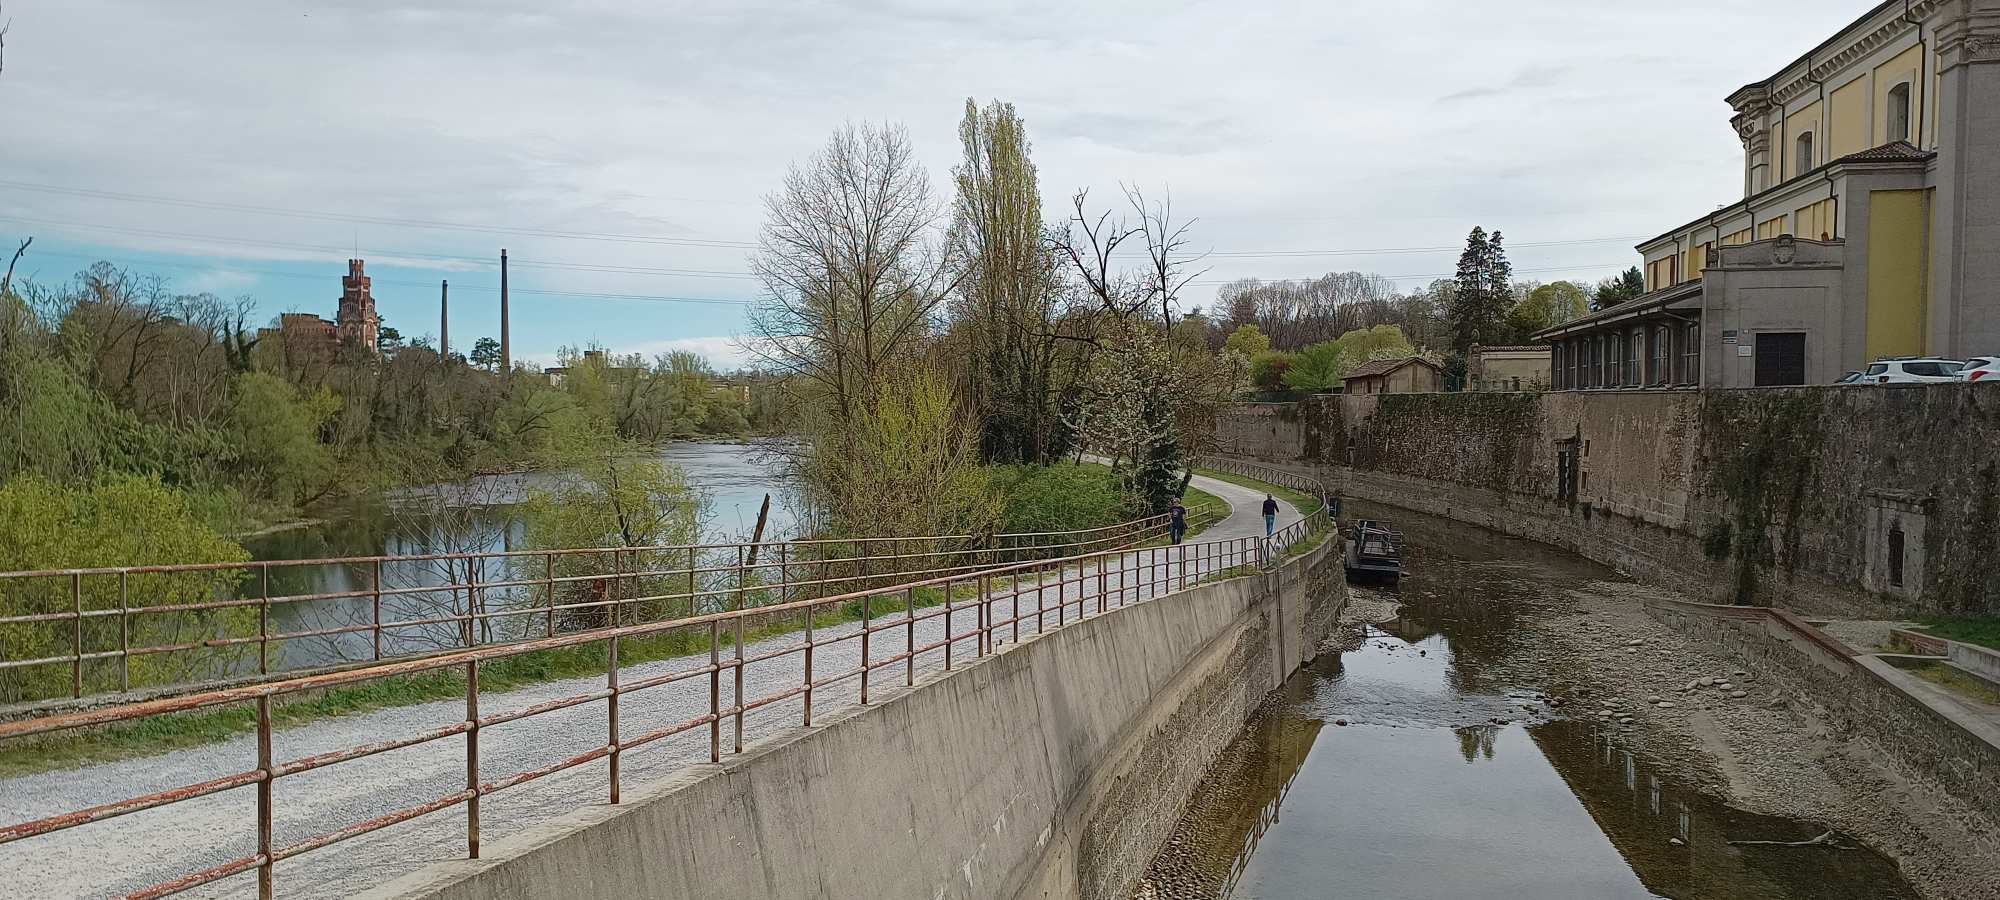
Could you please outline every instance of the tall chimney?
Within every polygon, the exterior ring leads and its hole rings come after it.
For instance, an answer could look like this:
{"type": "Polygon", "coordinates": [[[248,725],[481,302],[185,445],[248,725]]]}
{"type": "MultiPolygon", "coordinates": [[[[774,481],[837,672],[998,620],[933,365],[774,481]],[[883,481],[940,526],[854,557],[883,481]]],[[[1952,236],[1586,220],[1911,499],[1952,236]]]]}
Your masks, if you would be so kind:
{"type": "Polygon", "coordinates": [[[448,362],[450,358],[448,322],[448,280],[441,280],[440,314],[440,330],[439,351],[442,358],[448,362]]]}
{"type": "Polygon", "coordinates": [[[501,366],[500,370],[503,374],[511,372],[511,356],[509,335],[508,290],[508,264],[507,251],[503,248],[501,252],[500,331],[500,344],[501,366]]]}

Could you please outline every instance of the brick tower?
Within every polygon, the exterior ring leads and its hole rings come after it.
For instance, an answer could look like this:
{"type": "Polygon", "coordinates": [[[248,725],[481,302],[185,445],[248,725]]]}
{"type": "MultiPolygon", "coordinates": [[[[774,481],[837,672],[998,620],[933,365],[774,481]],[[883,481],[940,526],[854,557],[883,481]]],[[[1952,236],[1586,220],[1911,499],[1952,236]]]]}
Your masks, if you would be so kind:
{"type": "Polygon", "coordinates": [[[343,279],[343,293],[339,302],[336,321],[337,331],[341,342],[364,348],[371,353],[378,352],[378,338],[379,320],[371,290],[371,279],[364,274],[364,261],[360,259],[349,259],[349,273],[343,279]]]}

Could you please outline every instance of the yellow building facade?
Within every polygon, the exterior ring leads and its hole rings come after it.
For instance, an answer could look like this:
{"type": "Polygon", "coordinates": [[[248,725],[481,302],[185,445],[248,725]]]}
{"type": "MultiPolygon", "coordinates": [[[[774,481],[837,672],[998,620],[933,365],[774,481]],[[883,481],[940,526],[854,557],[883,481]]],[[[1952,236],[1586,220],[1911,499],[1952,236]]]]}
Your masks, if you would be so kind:
{"type": "Polygon", "coordinates": [[[1643,297],[1536,335],[1554,345],[1553,379],[1558,389],[1716,387],[1826,383],[1884,356],[2000,354],[2000,0],[1896,0],[1883,3],[1778,72],[1731,93],[1732,126],[1743,145],[1743,197],[1638,246],[1649,291],[1643,297]]]}

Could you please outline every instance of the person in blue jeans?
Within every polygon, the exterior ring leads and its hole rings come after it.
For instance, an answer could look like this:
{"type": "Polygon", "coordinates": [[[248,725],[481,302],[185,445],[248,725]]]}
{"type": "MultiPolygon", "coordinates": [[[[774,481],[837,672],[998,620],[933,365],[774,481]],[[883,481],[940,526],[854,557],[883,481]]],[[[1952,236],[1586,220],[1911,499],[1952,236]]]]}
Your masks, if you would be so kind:
{"type": "Polygon", "coordinates": [[[1180,545],[1187,530],[1186,510],[1180,498],[1175,498],[1169,510],[1171,544],[1180,545]]]}
{"type": "Polygon", "coordinates": [[[1272,495],[1267,493],[1262,505],[1262,512],[1266,529],[1266,538],[1270,537],[1274,534],[1279,505],[1272,495]]]}

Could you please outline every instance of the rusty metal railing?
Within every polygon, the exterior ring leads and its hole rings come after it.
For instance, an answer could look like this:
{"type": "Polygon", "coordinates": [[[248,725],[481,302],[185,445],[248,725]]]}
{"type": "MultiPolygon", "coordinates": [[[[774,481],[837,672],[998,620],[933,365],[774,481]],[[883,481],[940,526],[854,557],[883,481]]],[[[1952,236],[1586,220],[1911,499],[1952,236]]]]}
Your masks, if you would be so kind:
{"type": "Polygon", "coordinates": [[[1197,467],[1238,475],[1294,490],[1318,498],[1323,506],[1333,493],[1331,486],[1320,477],[1299,472],[1226,457],[1207,456],[1199,458],[1197,467]]]}
{"type": "Polygon", "coordinates": [[[798,540],[748,543],[394,555],[295,560],[0,572],[0,607],[28,611],[0,616],[0,707],[148,689],[198,687],[358,663],[369,663],[731,609],[974,570],[1002,564],[1131,546],[1165,534],[1165,515],[1072,531],[798,540]],[[299,581],[340,583],[343,589],[287,592],[283,585],[299,581]],[[285,658],[287,643],[306,643],[306,663],[285,658]]]}
{"type": "Polygon", "coordinates": [[[856,702],[866,705],[883,677],[913,687],[920,660],[952,670],[963,647],[978,659],[1003,646],[1132,603],[1157,598],[1244,565],[1269,565],[1325,526],[1323,511],[1291,524],[1271,538],[1233,538],[1140,550],[1107,550],[999,566],[833,595],[543,638],[355,669],[0,724],[0,742],[246,704],[254,705],[257,759],[253,769],[0,828],[0,845],[31,839],[243,788],[255,789],[256,852],[129,893],[132,898],[162,897],[254,871],[262,898],[274,895],[276,863],[452,807],[465,807],[466,857],[479,857],[481,798],[593,762],[604,761],[608,802],[620,803],[622,757],[680,734],[706,731],[709,761],[743,749],[745,715],[799,697],[805,726],[812,725],[815,695],[853,682],[856,702]],[[283,845],[274,839],[279,780],[395,751],[451,739],[461,740],[465,765],[464,788],[283,845]],[[463,673],[464,718],[412,734],[373,734],[341,748],[281,761],[273,752],[273,705],[298,694],[424,673],[463,673]],[[564,760],[495,777],[481,768],[480,731],[599,701],[607,710],[602,742],[564,760]],[[498,712],[481,705],[481,665],[525,655],[595,645],[604,647],[604,687],[498,712]],[[629,680],[621,675],[620,648],[627,641],[679,633],[706,644],[706,657],[676,669],[629,680]],[[706,713],[634,734],[621,727],[620,700],[640,692],[664,689],[706,694],[706,713]],[[781,658],[799,660],[798,681],[758,697],[745,696],[744,667],[781,658]],[[806,623],[776,648],[747,653],[744,630],[750,618],[796,614],[806,623]],[[815,672],[815,651],[847,642],[859,642],[854,666],[815,672]],[[858,621],[845,630],[815,630],[825,611],[858,607],[858,621]]]}

